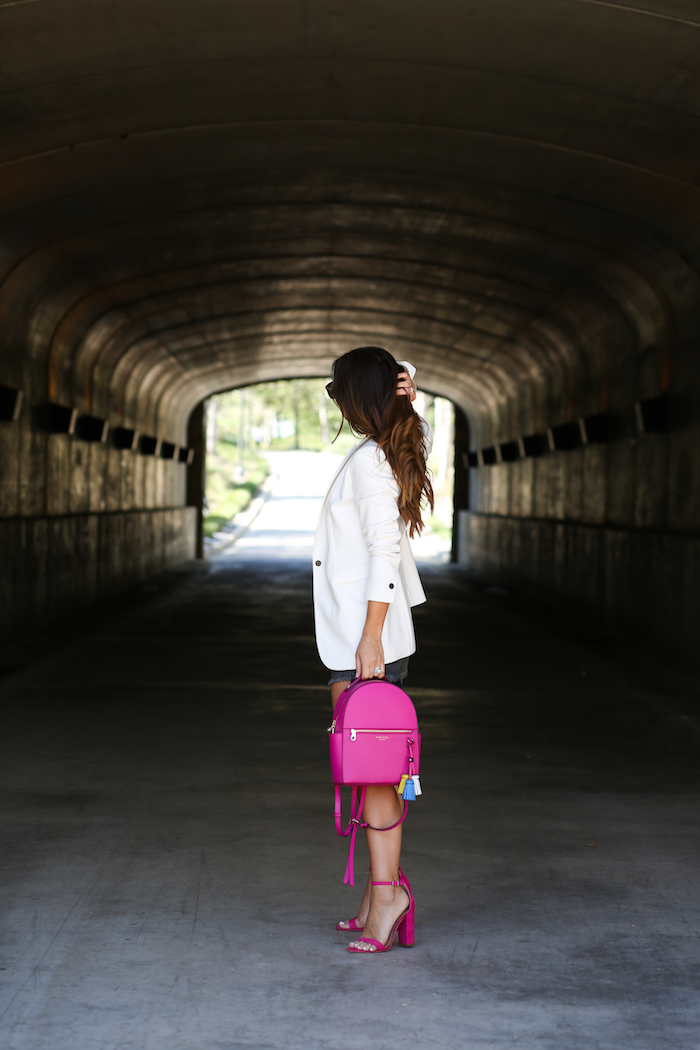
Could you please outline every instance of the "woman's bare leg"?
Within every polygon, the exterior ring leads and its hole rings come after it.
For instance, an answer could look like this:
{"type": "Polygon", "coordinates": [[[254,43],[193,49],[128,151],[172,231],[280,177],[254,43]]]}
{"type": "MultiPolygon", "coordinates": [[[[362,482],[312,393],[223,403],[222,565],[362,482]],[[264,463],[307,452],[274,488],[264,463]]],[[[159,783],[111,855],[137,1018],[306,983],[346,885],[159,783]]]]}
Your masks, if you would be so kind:
{"type": "Polygon", "coordinates": [[[350,684],[350,682],[336,682],[331,685],[331,697],[333,710],[337,702],[337,701],[342,693],[350,684]]]}
{"type": "MultiPolygon", "coordinates": [[[[371,881],[388,882],[397,881],[402,841],[402,825],[387,831],[376,831],[371,828],[388,828],[401,817],[402,805],[394,787],[389,785],[369,785],[367,790],[362,819],[373,827],[366,829],[371,871],[356,919],[357,924],[365,926],[363,934],[385,944],[394,923],[408,903],[407,893],[401,888],[393,886],[370,886],[371,881]]],[[[331,685],[331,698],[334,709],[340,695],[350,682],[338,682],[331,685]]],[[[372,946],[362,943],[352,942],[359,948],[371,950],[372,946]]]]}
{"type": "MultiPolygon", "coordinates": [[[[368,872],[367,885],[357,914],[355,918],[357,925],[364,926],[370,906],[370,877],[368,872]]],[[[333,709],[335,708],[338,698],[351,682],[334,683],[331,687],[331,697],[333,709]]],[[[349,924],[343,920],[338,924],[342,927],[349,924]]]]}
{"type": "Polygon", "coordinates": [[[389,828],[399,820],[402,814],[402,804],[393,786],[381,785],[368,785],[362,819],[370,825],[366,830],[372,876],[373,881],[397,881],[402,841],[402,824],[390,830],[373,830],[376,829],[389,828]]]}
{"type": "MultiPolygon", "coordinates": [[[[371,882],[397,882],[399,877],[398,873],[402,840],[402,825],[385,831],[373,829],[389,828],[401,817],[402,805],[393,786],[389,785],[369,785],[367,790],[362,819],[372,826],[366,829],[370,858],[371,882]]],[[[397,918],[407,908],[408,896],[403,887],[389,886],[371,886],[370,907],[364,926],[363,936],[385,943],[397,918]]],[[[356,940],[352,946],[365,950],[374,950],[373,946],[356,940]]]]}

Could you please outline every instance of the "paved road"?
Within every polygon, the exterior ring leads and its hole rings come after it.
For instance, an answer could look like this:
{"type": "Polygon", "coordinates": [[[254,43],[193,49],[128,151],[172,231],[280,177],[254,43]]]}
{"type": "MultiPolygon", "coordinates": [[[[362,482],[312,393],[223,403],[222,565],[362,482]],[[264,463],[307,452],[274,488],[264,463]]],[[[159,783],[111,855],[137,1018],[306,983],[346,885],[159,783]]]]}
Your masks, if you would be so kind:
{"type": "MultiPolygon", "coordinates": [[[[260,513],[243,537],[235,542],[235,556],[231,547],[215,558],[229,560],[233,556],[238,560],[246,562],[261,558],[283,559],[310,559],[313,538],[322,502],[331,480],[342,461],[341,456],[328,452],[267,452],[272,470],[279,477],[260,513]]],[[[442,563],[449,559],[448,544],[434,535],[426,533],[423,537],[412,541],[417,560],[442,563]]]]}
{"type": "MultiPolygon", "coordinates": [[[[313,539],[321,505],[331,479],[343,458],[332,453],[292,452],[268,453],[271,469],[277,476],[277,480],[259,514],[244,536],[235,543],[236,558],[246,561],[262,558],[283,559],[310,559],[313,539]]],[[[234,552],[230,547],[222,557],[229,558],[234,552]]]]}
{"type": "Polygon", "coordinates": [[[313,642],[307,555],[314,501],[281,487],[248,539],[197,571],[170,574],[118,607],[113,617],[3,682],[0,751],[1,878],[0,1041],[1,1050],[390,1050],[402,1047],[450,1050],[696,1050],[700,1044],[698,807],[699,727],[694,687],[646,662],[638,668],[608,640],[566,618],[552,619],[508,596],[480,592],[453,566],[424,565],[428,604],[417,610],[418,651],[409,681],[425,734],[421,776],[425,790],[406,823],[404,864],[417,899],[417,947],[370,958],[349,955],[334,922],[352,914],[357,895],[341,885],[346,849],[334,834],[327,757],[328,694],[313,642]]]}

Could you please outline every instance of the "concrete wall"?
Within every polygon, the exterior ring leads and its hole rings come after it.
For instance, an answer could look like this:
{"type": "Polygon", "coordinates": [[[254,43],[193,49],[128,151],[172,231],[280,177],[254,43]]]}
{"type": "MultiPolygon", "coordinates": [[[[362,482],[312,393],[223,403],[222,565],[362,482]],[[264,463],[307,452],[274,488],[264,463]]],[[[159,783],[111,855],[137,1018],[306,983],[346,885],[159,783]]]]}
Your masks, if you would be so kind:
{"type": "Polygon", "coordinates": [[[491,583],[515,587],[520,593],[596,615],[602,627],[625,628],[662,644],[668,650],[697,660],[697,641],[700,631],[698,596],[700,592],[700,537],[657,532],[480,514],[463,511],[459,513],[459,559],[491,583]]]}
{"type": "Polygon", "coordinates": [[[40,404],[45,395],[43,391],[35,392],[25,387],[25,396],[29,402],[17,422],[0,422],[0,518],[111,512],[182,505],[184,501],[187,468],[185,464],[150,455],[114,448],[109,434],[106,443],[88,442],[66,434],[50,434],[43,430],[31,409],[32,403],[40,404]]]}
{"type": "Polygon", "coordinates": [[[194,557],[196,537],[196,507],[177,507],[164,509],[125,512],[6,518],[0,522],[0,625],[5,631],[31,623],[51,619],[131,586],[157,573],[194,557]]]}
{"type": "MultiPolygon", "coordinates": [[[[665,351],[660,341],[644,342],[642,314],[636,325],[637,337],[591,398],[582,387],[571,387],[567,409],[551,402],[547,413],[514,421],[501,408],[495,426],[483,435],[500,458],[503,444],[552,427],[565,422],[575,424],[586,413],[605,413],[610,431],[599,442],[522,457],[522,448],[515,461],[472,465],[479,441],[472,439],[468,508],[459,514],[458,559],[486,579],[511,586],[539,598],[594,612],[610,626],[631,629],[661,641],[666,648],[694,657],[700,621],[700,487],[695,479],[700,475],[700,372],[694,338],[683,336],[683,326],[697,323],[694,312],[677,310],[665,351]],[[635,402],[662,396],[667,411],[657,430],[643,430],[635,402]]],[[[610,341],[619,351],[618,329],[598,330],[599,343],[610,341]]],[[[593,330],[582,325],[577,335],[582,345],[593,342],[593,330]]]]}
{"type": "Polygon", "coordinates": [[[481,467],[470,471],[470,509],[489,514],[644,529],[666,529],[676,532],[693,532],[700,530],[700,488],[691,481],[700,469],[700,433],[696,424],[687,426],[682,419],[671,420],[672,433],[639,433],[634,430],[633,406],[630,400],[626,416],[626,431],[608,443],[583,446],[567,451],[548,452],[539,457],[481,467]]]}
{"type": "Polygon", "coordinates": [[[34,406],[40,404],[46,390],[39,388],[16,422],[0,422],[0,623],[5,630],[49,619],[123,589],[195,555],[197,510],[183,506],[188,466],[176,461],[114,447],[110,433],[104,443],[86,441],[72,435],[47,433],[34,406]]]}

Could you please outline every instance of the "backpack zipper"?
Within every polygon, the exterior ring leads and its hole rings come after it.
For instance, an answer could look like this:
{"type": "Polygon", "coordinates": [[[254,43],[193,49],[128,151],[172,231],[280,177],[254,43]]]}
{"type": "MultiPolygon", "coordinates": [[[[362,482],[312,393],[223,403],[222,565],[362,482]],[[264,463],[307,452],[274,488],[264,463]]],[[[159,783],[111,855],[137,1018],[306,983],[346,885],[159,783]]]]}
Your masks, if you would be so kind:
{"type": "Polygon", "coordinates": [[[356,741],[358,733],[402,734],[415,732],[415,730],[409,729],[387,729],[376,728],[372,729],[350,729],[350,741],[356,741]]]}

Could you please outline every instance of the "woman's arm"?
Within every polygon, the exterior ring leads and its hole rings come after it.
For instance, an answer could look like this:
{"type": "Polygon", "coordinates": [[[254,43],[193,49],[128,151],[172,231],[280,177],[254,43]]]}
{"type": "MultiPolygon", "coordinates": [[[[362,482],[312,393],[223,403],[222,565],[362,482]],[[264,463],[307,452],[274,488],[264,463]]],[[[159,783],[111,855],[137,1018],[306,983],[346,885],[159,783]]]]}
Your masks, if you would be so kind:
{"type": "Polygon", "coordinates": [[[410,362],[404,361],[400,361],[396,363],[405,369],[398,376],[397,394],[400,395],[408,396],[412,402],[416,399],[417,391],[414,380],[416,369],[410,362]]]}
{"type": "MultiPolygon", "coordinates": [[[[359,484],[360,494],[358,505],[363,531],[369,550],[375,578],[368,583],[370,591],[375,590],[378,582],[384,592],[387,584],[390,590],[389,598],[393,599],[394,583],[398,567],[396,540],[400,540],[398,529],[398,510],[396,503],[398,487],[385,462],[383,471],[376,471],[376,459],[372,472],[374,484],[367,491],[365,475],[365,485],[359,484]],[[376,484],[383,473],[385,484],[376,484]],[[382,557],[387,560],[380,570],[382,557]]],[[[360,642],[356,651],[356,676],[365,679],[384,676],[385,668],[383,648],[381,639],[383,627],[390,602],[369,599],[366,620],[360,642]]],[[[415,369],[410,362],[397,362],[406,369],[398,375],[397,394],[407,396],[413,401],[416,397],[416,389],[414,381],[415,369]]]]}
{"type": "MultiPolygon", "coordinates": [[[[399,374],[398,378],[397,395],[401,395],[408,396],[412,402],[416,399],[417,393],[417,389],[415,383],[415,377],[416,369],[410,362],[402,361],[396,362],[405,369],[399,374]]],[[[426,455],[429,455],[432,449],[433,441],[433,433],[430,425],[424,418],[420,417],[424,435],[426,455]]]]}
{"type": "Polygon", "coordinates": [[[390,603],[369,600],[367,615],[361,639],[356,652],[356,676],[365,679],[384,676],[385,667],[383,649],[381,638],[383,626],[388,609],[390,603]]]}
{"type": "Polygon", "coordinates": [[[364,679],[383,676],[385,668],[382,641],[382,632],[389,605],[395,597],[400,563],[400,539],[398,503],[398,487],[386,458],[378,455],[376,447],[369,446],[358,451],[353,458],[351,468],[355,501],[363,537],[369,556],[369,568],[365,596],[367,600],[367,615],[361,638],[356,651],[356,673],[364,679]]]}
{"type": "Polygon", "coordinates": [[[366,446],[357,451],[352,458],[349,469],[352,479],[354,500],[363,537],[369,557],[369,567],[365,596],[366,600],[381,603],[393,603],[401,558],[401,536],[398,506],[399,488],[386,457],[374,446],[366,446]]]}

